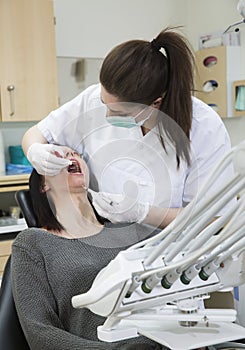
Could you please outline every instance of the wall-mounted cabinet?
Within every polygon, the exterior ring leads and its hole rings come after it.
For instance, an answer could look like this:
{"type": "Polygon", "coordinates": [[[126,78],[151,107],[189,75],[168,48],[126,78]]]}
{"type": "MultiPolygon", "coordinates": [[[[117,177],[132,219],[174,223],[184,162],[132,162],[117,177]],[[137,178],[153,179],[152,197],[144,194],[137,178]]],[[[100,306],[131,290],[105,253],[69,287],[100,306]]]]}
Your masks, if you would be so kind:
{"type": "Polygon", "coordinates": [[[220,47],[207,48],[196,52],[197,73],[196,78],[196,96],[216,110],[221,117],[230,117],[234,116],[233,82],[241,77],[240,46],[218,46],[220,47]]]}
{"type": "Polygon", "coordinates": [[[1,121],[28,121],[39,120],[45,117],[50,111],[58,106],[57,75],[55,40],[55,30],[53,10],[53,2],[49,0],[0,0],[0,113],[1,121]]]}

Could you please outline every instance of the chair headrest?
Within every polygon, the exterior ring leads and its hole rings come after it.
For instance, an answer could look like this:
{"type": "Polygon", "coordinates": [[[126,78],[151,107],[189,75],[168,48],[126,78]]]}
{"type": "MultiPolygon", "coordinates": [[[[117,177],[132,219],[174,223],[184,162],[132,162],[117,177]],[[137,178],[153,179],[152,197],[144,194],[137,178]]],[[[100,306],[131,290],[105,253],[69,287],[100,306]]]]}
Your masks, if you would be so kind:
{"type": "Polygon", "coordinates": [[[23,215],[26,221],[28,227],[37,227],[37,220],[34,211],[31,198],[30,191],[28,190],[20,190],[15,193],[15,198],[17,203],[21,209],[23,215]]]}

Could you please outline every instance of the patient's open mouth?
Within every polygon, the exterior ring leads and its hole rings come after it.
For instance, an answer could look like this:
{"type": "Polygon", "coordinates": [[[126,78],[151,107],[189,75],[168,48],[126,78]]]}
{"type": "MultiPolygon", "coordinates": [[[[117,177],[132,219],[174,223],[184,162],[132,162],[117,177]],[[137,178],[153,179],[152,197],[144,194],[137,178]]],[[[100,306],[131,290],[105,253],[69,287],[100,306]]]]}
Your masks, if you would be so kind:
{"type": "Polygon", "coordinates": [[[82,173],[79,163],[75,160],[71,160],[72,162],[72,164],[68,166],[67,170],[68,170],[69,173],[82,173]]]}

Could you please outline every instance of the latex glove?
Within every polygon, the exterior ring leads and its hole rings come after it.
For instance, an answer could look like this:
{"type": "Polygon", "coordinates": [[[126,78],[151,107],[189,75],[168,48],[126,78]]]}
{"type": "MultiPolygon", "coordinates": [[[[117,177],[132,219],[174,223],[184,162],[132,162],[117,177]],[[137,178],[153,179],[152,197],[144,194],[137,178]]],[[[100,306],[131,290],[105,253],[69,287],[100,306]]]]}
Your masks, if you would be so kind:
{"type": "Polygon", "coordinates": [[[113,223],[120,222],[135,222],[140,223],[144,220],[147,215],[149,211],[149,203],[142,203],[131,197],[119,194],[114,194],[103,192],[95,192],[88,188],[88,192],[92,195],[92,202],[95,208],[99,215],[109,220],[113,223]]]}
{"type": "Polygon", "coordinates": [[[62,168],[67,167],[71,163],[68,159],[64,159],[64,154],[62,146],[52,145],[54,144],[49,144],[33,143],[29,148],[27,154],[27,158],[40,175],[54,176],[60,172],[62,168]]]}

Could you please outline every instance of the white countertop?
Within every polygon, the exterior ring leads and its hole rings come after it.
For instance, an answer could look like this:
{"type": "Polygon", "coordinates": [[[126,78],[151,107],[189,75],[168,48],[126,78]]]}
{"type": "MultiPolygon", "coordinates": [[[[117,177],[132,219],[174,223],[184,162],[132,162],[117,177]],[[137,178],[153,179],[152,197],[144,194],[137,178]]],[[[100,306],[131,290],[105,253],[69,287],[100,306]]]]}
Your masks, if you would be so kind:
{"type": "Polygon", "coordinates": [[[9,218],[0,218],[0,234],[2,234],[14,232],[19,232],[27,228],[28,227],[24,218],[16,220],[9,218]]]}

